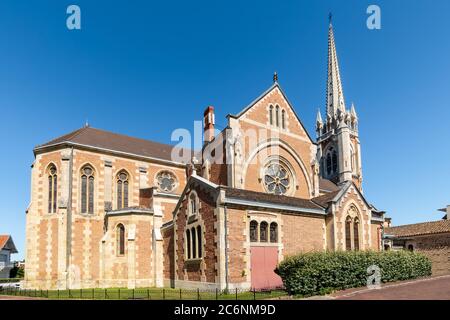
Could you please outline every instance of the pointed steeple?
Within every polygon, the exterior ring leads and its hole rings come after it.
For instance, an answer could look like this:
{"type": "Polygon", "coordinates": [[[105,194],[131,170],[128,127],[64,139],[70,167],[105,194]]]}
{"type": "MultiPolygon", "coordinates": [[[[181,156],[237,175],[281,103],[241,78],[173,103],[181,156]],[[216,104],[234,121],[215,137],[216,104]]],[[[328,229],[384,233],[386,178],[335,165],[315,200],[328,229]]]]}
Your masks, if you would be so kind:
{"type": "Polygon", "coordinates": [[[352,103],[350,112],[351,116],[355,119],[357,119],[357,115],[355,109],[354,104],[352,103]]]}
{"type": "Polygon", "coordinates": [[[340,74],[339,66],[332,24],[330,18],[328,37],[328,67],[327,84],[327,88],[326,107],[327,115],[333,117],[338,114],[338,110],[345,114],[345,105],[344,96],[340,74]]]}
{"type": "Polygon", "coordinates": [[[319,108],[317,113],[316,120],[316,125],[318,128],[320,124],[321,127],[323,124],[322,116],[321,115],[320,108],[319,108]]]}

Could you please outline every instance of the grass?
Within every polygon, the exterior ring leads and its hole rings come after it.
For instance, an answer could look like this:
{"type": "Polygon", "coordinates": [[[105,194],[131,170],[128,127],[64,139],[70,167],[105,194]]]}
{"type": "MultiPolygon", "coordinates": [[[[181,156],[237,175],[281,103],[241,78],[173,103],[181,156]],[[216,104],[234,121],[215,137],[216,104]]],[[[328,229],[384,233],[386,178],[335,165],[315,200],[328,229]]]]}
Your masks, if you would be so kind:
{"type": "Polygon", "coordinates": [[[273,298],[284,296],[288,293],[282,290],[277,290],[262,292],[234,292],[226,293],[214,290],[208,291],[166,288],[140,288],[136,289],[116,288],[101,289],[56,290],[8,290],[0,291],[0,295],[26,296],[46,298],[54,300],[61,299],[61,300],[74,299],[99,300],[257,300],[273,298]]]}

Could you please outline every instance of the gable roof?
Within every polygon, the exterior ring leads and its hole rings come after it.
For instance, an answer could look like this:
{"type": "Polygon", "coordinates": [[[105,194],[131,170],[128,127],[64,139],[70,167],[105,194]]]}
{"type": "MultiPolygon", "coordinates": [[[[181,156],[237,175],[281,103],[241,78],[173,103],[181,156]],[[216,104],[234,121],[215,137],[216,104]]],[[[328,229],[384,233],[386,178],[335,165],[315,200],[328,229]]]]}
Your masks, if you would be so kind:
{"type": "Polygon", "coordinates": [[[272,85],[259,96],[248,105],[241,111],[236,115],[229,114],[228,116],[235,118],[239,118],[240,117],[244,114],[252,107],[261,100],[269,93],[276,88],[278,88],[284,98],[294,114],[303,129],[310,140],[313,144],[317,144],[316,143],[312,138],[306,128],[303,124],[300,118],[296,112],[293,106],[290,102],[283,90],[279,84],[276,80],[272,85]]]}
{"type": "MultiPolygon", "coordinates": [[[[49,148],[63,145],[88,147],[98,149],[105,151],[120,153],[148,158],[158,159],[175,163],[171,158],[171,153],[175,146],[160,143],[115,133],[90,127],[84,127],[67,134],[59,137],[41,145],[36,146],[34,150],[35,154],[41,151],[45,151],[49,148]]],[[[192,152],[187,149],[182,149],[187,152],[192,152]]]]}
{"type": "Polygon", "coordinates": [[[330,192],[336,191],[340,189],[339,188],[335,183],[330,180],[322,178],[319,178],[319,188],[321,191],[330,192]]]}
{"type": "Polygon", "coordinates": [[[406,237],[424,235],[444,233],[450,233],[450,220],[438,220],[440,221],[435,221],[420,223],[399,226],[386,228],[384,229],[385,234],[392,235],[396,237],[406,237]]]}
{"type": "Polygon", "coordinates": [[[11,236],[9,235],[0,235],[0,250],[4,249],[6,250],[10,250],[12,254],[13,253],[18,253],[11,236]]]}

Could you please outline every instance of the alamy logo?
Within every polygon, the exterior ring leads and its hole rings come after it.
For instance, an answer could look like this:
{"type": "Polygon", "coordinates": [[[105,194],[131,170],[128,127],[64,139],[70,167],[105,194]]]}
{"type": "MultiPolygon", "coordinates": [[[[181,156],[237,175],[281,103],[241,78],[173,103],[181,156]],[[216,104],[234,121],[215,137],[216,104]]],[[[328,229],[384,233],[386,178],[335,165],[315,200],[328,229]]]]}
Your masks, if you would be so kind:
{"type": "Polygon", "coordinates": [[[367,272],[368,276],[367,281],[367,285],[368,289],[380,289],[381,287],[381,272],[380,268],[376,265],[372,265],[368,267],[367,272]]]}
{"type": "Polygon", "coordinates": [[[381,29],[381,10],[379,6],[377,5],[370,5],[367,9],[366,13],[370,15],[367,19],[366,24],[368,29],[371,30],[377,30],[381,29]]]}
{"type": "Polygon", "coordinates": [[[80,30],[81,28],[81,10],[79,6],[77,5],[69,5],[67,8],[66,13],[69,14],[66,21],[66,25],[69,30],[80,30]]]}

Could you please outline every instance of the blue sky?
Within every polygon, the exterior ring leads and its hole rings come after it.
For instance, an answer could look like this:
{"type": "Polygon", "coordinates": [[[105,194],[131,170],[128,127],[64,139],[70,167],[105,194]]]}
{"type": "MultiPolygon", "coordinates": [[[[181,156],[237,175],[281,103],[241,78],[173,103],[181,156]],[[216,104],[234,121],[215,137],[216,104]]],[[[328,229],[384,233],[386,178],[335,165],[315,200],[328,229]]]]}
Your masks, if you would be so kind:
{"type": "Polygon", "coordinates": [[[0,232],[12,234],[20,253],[16,258],[24,257],[25,210],[29,202],[30,170],[33,146],[83,126],[86,120],[94,127],[168,143],[174,128],[193,128],[193,120],[200,120],[206,105],[215,105],[218,127],[226,126],[225,114],[238,112],[271,85],[273,72],[278,71],[279,81],[311,135],[315,136],[314,125],[317,108],[324,110],[325,98],[328,12],[332,11],[346,103],[354,102],[359,116],[365,193],[369,200],[392,217],[395,225],[442,218],[436,209],[450,203],[449,139],[450,135],[450,48],[448,18],[450,4],[449,0],[373,1],[350,0],[342,1],[162,1],[43,1],[3,0],[0,4],[0,102],[2,121],[0,130],[2,181],[1,185],[0,232]],[[66,27],[66,7],[71,4],[80,5],[82,15],[82,31],[69,31],[66,27]],[[382,30],[368,30],[366,8],[371,4],[379,4],[382,14],[382,30]]]}

